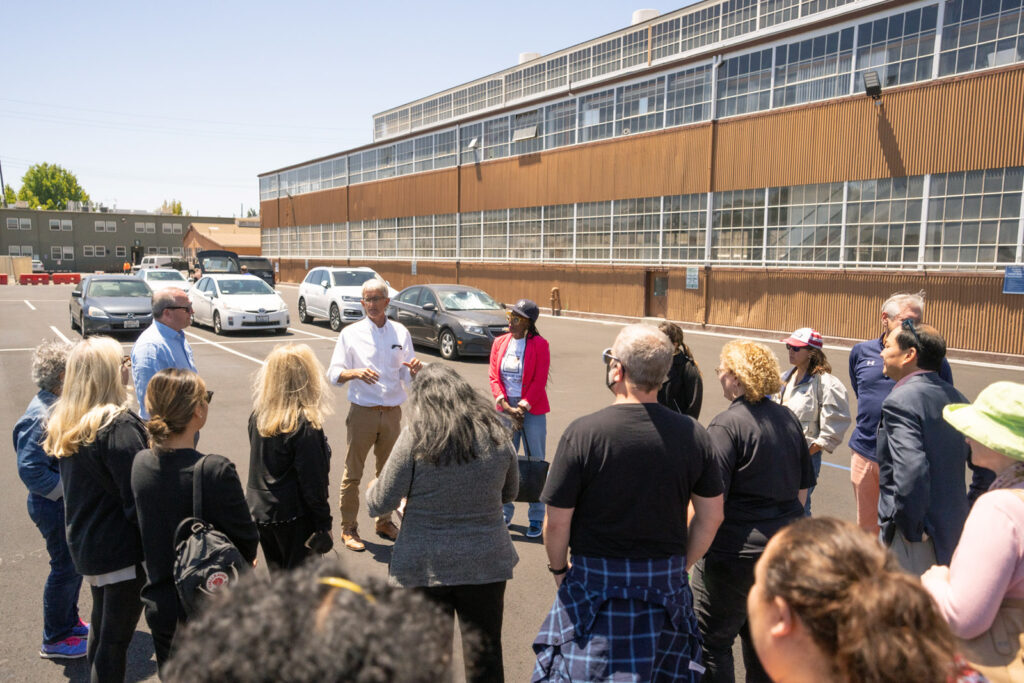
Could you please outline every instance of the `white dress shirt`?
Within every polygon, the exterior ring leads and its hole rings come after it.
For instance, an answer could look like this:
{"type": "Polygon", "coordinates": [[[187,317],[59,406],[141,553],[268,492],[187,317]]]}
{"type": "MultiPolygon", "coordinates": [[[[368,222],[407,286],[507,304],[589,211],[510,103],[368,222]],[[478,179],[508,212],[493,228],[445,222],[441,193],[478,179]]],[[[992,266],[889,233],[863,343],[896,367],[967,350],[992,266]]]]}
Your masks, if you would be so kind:
{"type": "Polygon", "coordinates": [[[379,378],[375,384],[368,384],[358,378],[347,381],[349,402],[365,407],[384,406],[397,406],[403,403],[407,397],[404,384],[410,383],[412,377],[409,368],[402,364],[415,358],[411,336],[405,327],[399,323],[389,320],[380,328],[368,318],[347,326],[340,332],[327,373],[328,381],[336,385],[342,371],[369,367],[378,373],[379,378]]]}

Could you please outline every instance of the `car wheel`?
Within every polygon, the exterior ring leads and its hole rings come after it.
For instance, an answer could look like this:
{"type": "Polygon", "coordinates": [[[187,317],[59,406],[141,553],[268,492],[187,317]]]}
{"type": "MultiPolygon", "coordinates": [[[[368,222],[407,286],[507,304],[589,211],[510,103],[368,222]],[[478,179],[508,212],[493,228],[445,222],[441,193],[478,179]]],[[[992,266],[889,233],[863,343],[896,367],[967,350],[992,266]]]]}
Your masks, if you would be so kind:
{"type": "Polygon", "coordinates": [[[340,331],[342,325],[342,321],[339,308],[336,304],[331,304],[329,321],[331,330],[336,332],[340,331]]]}
{"type": "Polygon", "coordinates": [[[83,339],[87,337],[88,333],[86,324],[84,318],[84,313],[79,319],[79,327],[81,335],[83,339]]]}
{"type": "Polygon", "coordinates": [[[298,302],[298,317],[301,323],[309,323],[313,321],[312,317],[308,315],[304,298],[300,298],[298,302]]]}
{"type": "Polygon", "coordinates": [[[73,314],[69,314],[70,320],[70,325],[72,330],[80,329],[78,323],[75,318],[73,314]]]}
{"type": "Polygon", "coordinates": [[[213,330],[215,334],[219,335],[223,334],[223,330],[221,322],[221,318],[219,312],[214,312],[213,319],[213,330]]]}
{"type": "Polygon", "coordinates": [[[457,340],[451,330],[446,329],[441,332],[439,339],[439,349],[441,357],[447,360],[452,360],[458,358],[457,340]]]}

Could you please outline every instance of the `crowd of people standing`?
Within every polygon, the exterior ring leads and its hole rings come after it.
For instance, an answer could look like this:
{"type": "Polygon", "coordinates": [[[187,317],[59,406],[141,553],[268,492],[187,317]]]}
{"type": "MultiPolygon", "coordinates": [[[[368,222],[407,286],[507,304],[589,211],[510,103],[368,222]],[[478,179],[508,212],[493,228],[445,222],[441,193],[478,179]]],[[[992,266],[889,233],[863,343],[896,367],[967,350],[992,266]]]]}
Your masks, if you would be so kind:
{"type": "MultiPolygon", "coordinates": [[[[734,680],[733,643],[740,636],[747,680],[895,681],[912,671],[923,680],[979,680],[979,669],[996,680],[1015,663],[998,661],[986,639],[993,628],[1024,630],[1024,544],[1018,542],[1024,499],[1024,386],[1003,382],[986,389],[973,406],[953,386],[941,333],[924,323],[921,294],[893,296],[882,306],[880,338],[857,345],[850,356],[850,382],[859,403],[851,446],[857,525],[808,517],[823,455],[837,449],[852,421],[847,392],[826,358],[821,333],[801,327],[785,339],[791,368],[783,372],[773,352],[762,343],[735,339],[722,348],[716,373],[728,408],[702,425],[703,376],[677,325],[628,325],[601,355],[611,406],[577,419],[561,434],[542,495],[529,503],[525,537],[542,537],[557,596],[532,645],[537,658],[532,680],[734,680]],[[872,647],[900,631],[915,631],[897,647],[872,647]],[[836,635],[858,628],[859,647],[844,646],[836,635]]],[[[525,298],[508,309],[509,331],[494,342],[489,363],[490,401],[448,365],[419,361],[407,329],[386,317],[388,286],[372,279],[363,286],[364,319],[343,329],[326,370],[305,344],[281,344],[270,353],[254,380],[248,479],[243,486],[230,459],[198,450],[213,396],[198,372],[184,332],[192,311],[176,289],[153,295],[154,324],[125,357],[118,342],[98,336],[73,345],[45,343],[35,351],[32,376],[40,390],[14,432],[20,474],[29,488],[29,510],[51,553],[41,657],[87,657],[93,681],[123,680],[128,643],[144,610],[161,674],[171,680],[193,679],[201,662],[174,653],[214,650],[224,624],[207,611],[196,618],[182,609],[173,580],[175,529],[197,510],[255,566],[260,547],[272,580],[286,586],[305,571],[319,587],[290,609],[307,610],[310,620],[284,620],[265,647],[286,647],[348,610],[389,618],[424,664],[419,670],[380,660],[403,680],[424,680],[450,665],[453,616],[459,619],[467,681],[503,681],[502,629],[506,586],[519,559],[509,534],[519,482],[518,452],[545,461],[551,348],[538,329],[539,307],[525,298]],[[357,522],[365,461],[372,448],[376,467],[364,497],[377,535],[393,542],[389,582],[417,597],[406,602],[388,587],[356,584],[341,569],[311,562],[334,547],[329,481],[332,451],[323,427],[332,410],[331,386],[347,388],[346,447],[339,508],[342,548],[365,551],[357,522]],[[91,625],[79,619],[76,600],[83,580],[92,592],[91,625]],[[446,624],[419,644],[403,622],[446,624]],[[126,383],[135,387],[140,413],[128,409],[126,383]]],[[[226,614],[234,591],[259,605],[280,599],[250,586],[267,578],[251,572],[217,598],[226,614]]],[[[343,642],[344,630],[333,636],[346,667],[373,660],[373,639],[343,642]]],[[[330,663],[317,659],[317,676],[329,676],[330,663]]]]}

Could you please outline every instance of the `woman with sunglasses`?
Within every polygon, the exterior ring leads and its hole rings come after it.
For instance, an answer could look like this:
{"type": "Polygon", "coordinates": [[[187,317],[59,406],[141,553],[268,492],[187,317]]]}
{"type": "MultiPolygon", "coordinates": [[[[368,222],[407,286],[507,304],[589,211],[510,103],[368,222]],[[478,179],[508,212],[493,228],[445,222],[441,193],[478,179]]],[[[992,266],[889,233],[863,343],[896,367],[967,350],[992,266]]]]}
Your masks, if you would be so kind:
{"type": "MultiPolygon", "coordinates": [[[[810,328],[800,328],[784,340],[792,367],[782,375],[782,390],[773,396],[774,400],[791,409],[799,420],[809,447],[816,478],[820,472],[823,451],[830,453],[838,446],[851,423],[850,412],[846,388],[832,373],[832,369],[823,351],[823,339],[820,333],[810,328]]],[[[814,489],[813,485],[808,491],[804,515],[811,516],[811,495],[814,489]]]]}
{"type": "MultiPolygon", "coordinates": [[[[490,386],[497,408],[509,417],[515,427],[513,442],[517,451],[521,440],[528,457],[545,460],[546,442],[546,415],[550,410],[546,389],[550,366],[550,352],[548,343],[537,331],[536,322],[539,316],[539,307],[530,299],[521,299],[508,311],[509,332],[495,340],[491,349],[489,373],[490,386]]],[[[529,526],[525,536],[532,538],[541,537],[545,508],[542,502],[530,502],[528,513],[529,526]]],[[[503,508],[505,525],[511,527],[514,511],[513,503],[506,503],[503,508]]]]}
{"type": "Polygon", "coordinates": [[[139,452],[132,467],[131,481],[145,556],[146,584],[142,591],[146,619],[152,633],[158,666],[162,669],[168,660],[177,626],[185,621],[185,615],[179,604],[173,577],[175,557],[175,533],[180,521],[193,516],[193,476],[202,476],[202,518],[230,539],[249,563],[256,560],[258,534],[249,512],[233,462],[219,455],[205,456],[194,449],[196,434],[206,424],[212,393],[196,373],[177,368],[158,371],[149,382],[145,399],[150,418],[146,424],[151,448],[139,452]]]}

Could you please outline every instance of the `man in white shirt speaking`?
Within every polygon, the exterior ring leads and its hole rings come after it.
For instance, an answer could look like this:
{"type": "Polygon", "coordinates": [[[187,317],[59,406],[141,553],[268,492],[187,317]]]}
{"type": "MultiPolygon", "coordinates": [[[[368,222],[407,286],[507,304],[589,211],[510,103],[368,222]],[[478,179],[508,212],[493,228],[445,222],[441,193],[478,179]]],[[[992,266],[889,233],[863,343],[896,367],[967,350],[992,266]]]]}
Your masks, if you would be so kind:
{"type": "MultiPolygon", "coordinates": [[[[376,460],[376,474],[380,473],[400,432],[401,405],[407,398],[405,387],[423,366],[415,356],[411,336],[403,325],[387,319],[386,312],[390,300],[386,283],[379,279],[370,279],[362,285],[362,304],[366,313],[365,318],[344,328],[339,335],[327,373],[331,384],[348,384],[349,411],[346,421],[348,447],[340,497],[342,540],[347,549],[363,552],[365,546],[358,533],[359,487],[367,455],[372,446],[376,460]]],[[[398,529],[389,515],[376,519],[375,530],[379,536],[395,541],[398,529]]]]}

